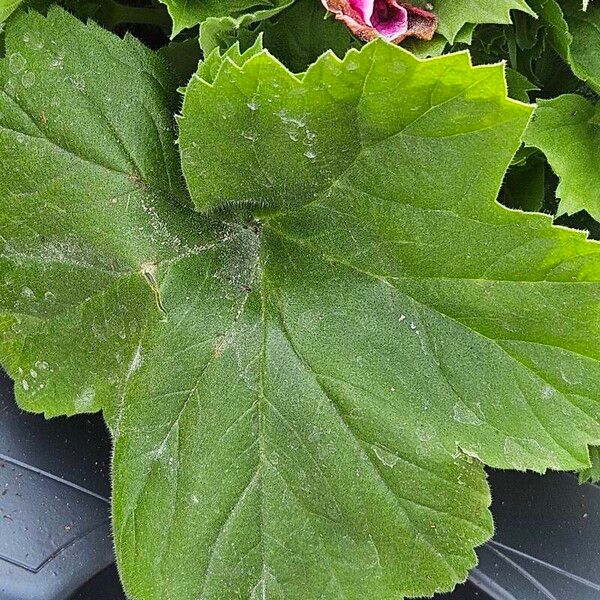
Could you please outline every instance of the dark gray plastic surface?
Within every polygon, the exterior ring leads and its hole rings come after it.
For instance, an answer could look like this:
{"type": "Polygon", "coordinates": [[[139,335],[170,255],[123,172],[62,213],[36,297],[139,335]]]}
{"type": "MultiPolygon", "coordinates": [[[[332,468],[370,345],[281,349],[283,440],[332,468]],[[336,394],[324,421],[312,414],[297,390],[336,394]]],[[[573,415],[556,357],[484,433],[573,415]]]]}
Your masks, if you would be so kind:
{"type": "Polygon", "coordinates": [[[490,483],[494,498],[492,509],[496,525],[496,538],[479,550],[480,565],[470,576],[471,581],[495,600],[600,600],[600,488],[596,485],[579,485],[574,475],[562,473],[549,473],[544,476],[511,472],[491,472],[490,483]]]}
{"type": "Polygon", "coordinates": [[[71,420],[59,419],[47,422],[42,417],[23,413],[15,405],[10,381],[0,374],[0,600],[65,600],[93,576],[111,564],[113,557],[110,527],[108,467],[109,449],[104,431],[99,437],[97,418],[78,417],[71,420]]]}

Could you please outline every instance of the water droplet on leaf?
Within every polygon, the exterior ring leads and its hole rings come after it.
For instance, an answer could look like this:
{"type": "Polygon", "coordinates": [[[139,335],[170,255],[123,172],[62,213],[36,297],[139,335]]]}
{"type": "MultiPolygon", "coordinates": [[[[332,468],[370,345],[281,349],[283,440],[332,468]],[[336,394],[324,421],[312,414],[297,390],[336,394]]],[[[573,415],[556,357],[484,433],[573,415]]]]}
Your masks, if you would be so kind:
{"type": "Polygon", "coordinates": [[[20,72],[26,67],[27,61],[23,55],[18,52],[12,54],[9,58],[9,69],[11,73],[16,74],[20,72]]]}
{"type": "Polygon", "coordinates": [[[32,71],[26,71],[22,76],[21,78],[21,82],[23,86],[23,87],[28,88],[32,87],[34,85],[35,81],[35,73],[31,72],[32,71]]]}

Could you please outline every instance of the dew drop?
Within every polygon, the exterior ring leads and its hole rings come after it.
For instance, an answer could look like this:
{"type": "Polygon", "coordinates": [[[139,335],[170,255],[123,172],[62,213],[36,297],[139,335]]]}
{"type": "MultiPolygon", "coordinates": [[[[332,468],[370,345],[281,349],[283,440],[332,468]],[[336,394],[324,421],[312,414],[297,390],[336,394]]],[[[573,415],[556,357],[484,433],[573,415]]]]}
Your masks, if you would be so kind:
{"type": "Polygon", "coordinates": [[[18,52],[12,54],[9,58],[9,69],[11,73],[16,74],[20,72],[26,67],[27,61],[23,55],[18,52]]]}
{"type": "Polygon", "coordinates": [[[34,85],[35,81],[35,73],[34,73],[30,71],[27,71],[22,75],[21,80],[22,85],[26,88],[30,88],[34,85]]]}
{"type": "Polygon", "coordinates": [[[373,449],[378,459],[386,466],[390,467],[390,468],[395,466],[399,460],[399,457],[377,446],[373,446],[373,449]]]}
{"type": "Polygon", "coordinates": [[[425,442],[433,440],[436,436],[436,432],[434,428],[430,426],[420,426],[422,427],[417,427],[416,432],[417,437],[420,441],[425,442]]]}
{"type": "Polygon", "coordinates": [[[461,402],[457,402],[453,408],[453,417],[455,421],[463,424],[470,425],[478,426],[482,424],[482,420],[468,407],[461,402]]]}
{"type": "Polygon", "coordinates": [[[36,297],[32,289],[26,286],[22,288],[21,292],[21,296],[28,299],[32,299],[36,297]]]}
{"type": "Polygon", "coordinates": [[[63,57],[60,55],[56,55],[50,63],[50,67],[54,69],[62,69],[63,67],[63,57]]]}
{"type": "Polygon", "coordinates": [[[95,389],[89,387],[82,390],[79,394],[75,400],[75,405],[78,411],[83,411],[87,410],[92,407],[95,396],[95,389]]]}

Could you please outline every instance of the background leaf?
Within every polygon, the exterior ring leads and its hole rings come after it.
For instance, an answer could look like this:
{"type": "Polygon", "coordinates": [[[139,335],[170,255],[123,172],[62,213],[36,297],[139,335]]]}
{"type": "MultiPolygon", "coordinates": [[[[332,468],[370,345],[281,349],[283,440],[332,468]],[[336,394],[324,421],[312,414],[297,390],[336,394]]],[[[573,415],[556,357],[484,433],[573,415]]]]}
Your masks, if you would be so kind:
{"type": "Polygon", "coordinates": [[[529,0],[529,3],[549,30],[549,39],[557,51],[569,64],[578,77],[589,84],[596,92],[600,92],[600,7],[592,5],[584,13],[578,0],[566,0],[560,4],[554,0],[529,0]]]}
{"type": "Polygon", "coordinates": [[[210,19],[203,24],[200,34],[200,42],[205,55],[210,54],[216,46],[225,51],[235,43],[239,43],[242,48],[247,48],[255,42],[258,37],[262,35],[262,45],[294,72],[303,72],[326,51],[332,51],[341,58],[352,47],[358,47],[359,43],[342,23],[330,17],[320,2],[312,0],[299,0],[272,19],[263,21],[257,26],[240,25],[239,21],[232,18],[210,19]]]}
{"type": "Polygon", "coordinates": [[[597,174],[598,168],[598,150],[600,146],[600,126],[592,121],[597,108],[590,102],[578,95],[565,95],[549,101],[540,100],[535,116],[524,137],[526,143],[540,149],[547,157],[553,169],[560,178],[557,194],[560,199],[558,214],[573,214],[585,209],[596,221],[600,220],[600,180],[597,174]]]}
{"type": "Polygon", "coordinates": [[[173,20],[173,37],[186,28],[192,27],[207,20],[208,18],[229,17],[237,19],[239,24],[255,21],[272,16],[291,4],[295,0],[160,0],[166,5],[173,20]]]}
{"type": "MultiPolygon", "coordinates": [[[[525,0],[481,0],[477,2],[470,2],[466,0],[436,0],[433,10],[439,19],[438,33],[444,36],[452,44],[460,30],[467,24],[475,25],[485,23],[511,23],[510,10],[517,10],[535,15],[525,0]]],[[[413,4],[424,7],[428,3],[422,0],[413,4]]]]}
{"type": "Polygon", "coordinates": [[[21,4],[22,0],[0,0],[0,24],[4,21],[15,11],[17,7],[21,4]]]}

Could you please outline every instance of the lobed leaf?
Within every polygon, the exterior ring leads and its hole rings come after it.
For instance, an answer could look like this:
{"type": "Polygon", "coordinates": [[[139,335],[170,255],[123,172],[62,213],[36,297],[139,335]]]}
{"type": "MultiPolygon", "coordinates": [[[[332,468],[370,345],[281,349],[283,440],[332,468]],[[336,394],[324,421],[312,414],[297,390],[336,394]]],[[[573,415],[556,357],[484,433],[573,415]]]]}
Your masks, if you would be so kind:
{"type": "Polygon", "coordinates": [[[275,15],[286,7],[292,4],[295,0],[159,0],[166,5],[173,20],[173,37],[186,28],[192,27],[205,21],[210,18],[230,17],[238,20],[238,26],[245,22],[256,21],[275,15]]]}
{"type": "Polygon", "coordinates": [[[128,594],[138,599],[255,598],[353,598],[418,596],[452,588],[476,562],[473,548],[491,536],[492,523],[483,465],[534,470],[591,468],[588,445],[600,445],[600,246],[578,233],[552,226],[549,217],[507,210],[494,201],[530,116],[531,107],[508,99],[502,66],[473,67],[464,53],[421,62],[401,49],[378,41],[340,59],[326,53],[305,75],[295,76],[256,44],[251,50],[211,54],[187,87],[180,124],[179,149],[193,207],[180,177],[171,121],[174,83],[164,62],[130,38],[122,40],[55,9],[46,18],[32,13],[11,20],[0,70],[0,160],[6,173],[0,182],[0,357],[16,381],[19,404],[51,415],[103,409],[114,436],[114,527],[119,565],[128,594]]]}
{"type": "MultiPolygon", "coordinates": [[[[476,2],[470,2],[466,0],[437,0],[433,4],[435,12],[439,19],[438,32],[446,38],[452,44],[463,27],[468,24],[474,25],[488,23],[506,24],[511,23],[510,10],[518,10],[536,16],[525,0],[480,0],[476,2]]],[[[413,3],[422,6],[429,3],[422,1],[413,3]]]]}
{"type": "Polygon", "coordinates": [[[600,142],[600,124],[594,121],[598,108],[581,96],[570,94],[550,100],[540,100],[534,119],[526,131],[524,138],[525,142],[542,150],[560,180],[556,195],[560,198],[558,215],[576,213],[585,209],[595,220],[600,221],[600,182],[597,174],[600,142]]]}

